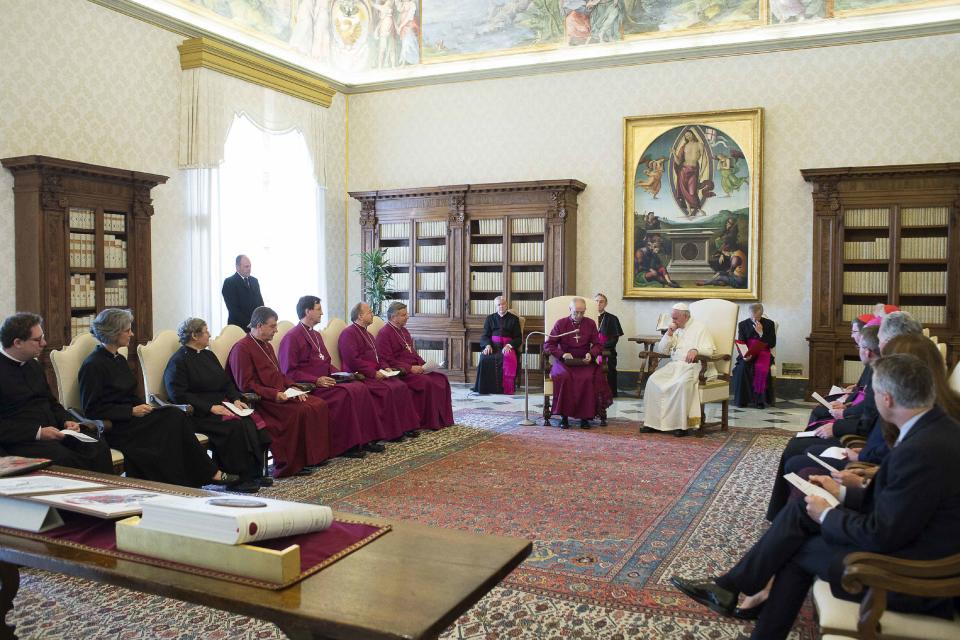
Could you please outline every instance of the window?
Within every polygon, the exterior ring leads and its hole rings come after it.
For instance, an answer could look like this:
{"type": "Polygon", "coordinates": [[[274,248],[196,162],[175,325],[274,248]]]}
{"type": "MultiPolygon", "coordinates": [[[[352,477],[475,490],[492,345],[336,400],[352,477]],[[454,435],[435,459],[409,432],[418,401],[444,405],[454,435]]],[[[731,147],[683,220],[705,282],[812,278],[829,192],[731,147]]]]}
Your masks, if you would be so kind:
{"type": "MultiPolygon", "coordinates": [[[[238,253],[248,255],[252,263],[252,274],[259,280],[265,304],[275,310],[281,319],[295,320],[295,304],[300,296],[310,294],[326,299],[325,281],[321,273],[324,257],[322,233],[324,190],[316,184],[312,161],[302,134],[296,130],[277,133],[263,130],[245,115],[236,116],[225,145],[224,160],[219,169],[218,183],[219,201],[211,220],[212,258],[218,257],[223,271],[214,276],[215,297],[221,300],[219,322],[213,319],[213,326],[223,326],[226,321],[226,310],[220,297],[220,286],[223,279],[232,273],[233,260],[238,253]]],[[[216,260],[212,272],[218,273],[216,260]]]]}

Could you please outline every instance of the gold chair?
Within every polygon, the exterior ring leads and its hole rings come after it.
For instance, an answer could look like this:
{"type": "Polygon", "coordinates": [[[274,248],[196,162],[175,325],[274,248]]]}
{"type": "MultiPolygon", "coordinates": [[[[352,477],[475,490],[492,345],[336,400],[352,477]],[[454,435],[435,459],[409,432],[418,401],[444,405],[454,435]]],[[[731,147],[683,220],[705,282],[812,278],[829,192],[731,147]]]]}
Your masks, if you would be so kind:
{"type": "Polygon", "coordinates": [[[338,343],[340,335],[347,326],[345,322],[338,318],[332,318],[321,332],[324,343],[330,355],[332,363],[339,369],[341,365],[338,343]]]}
{"type": "Polygon", "coordinates": [[[375,338],[378,333],[385,325],[383,319],[378,316],[374,315],[373,320],[371,324],[368,328],[368,330],[375,338]]]}
{"type": "Polygon", "coordinates": [[[887,592],[892,591],[909,595],[947,598],[960,596],[960,554],[932,561],[914,561],[874,553],[856,552],[847,555],[844,560],[845,567],[842,579],[843,588],[854,595],[865,591],[860,603],[838,599],[832,593],[829,583],[818,579],[814,584],[812,593],[824,639],[857,638],[872,640],[883,638],[930,640],[954,640],[960,636],[960,614],[950,620],[924,615],[887,611],[887,592]]]}
{"type": "Polygon", "coordinates": [[[279,321],[277,325],[277,331],[273,338],[270,342],[273,347],[275,353],[279,353],[280,342],[286,333],[294,326],[292,322],[284,320],[285,321],[279,321]]]}
{"type": "MultiPolygon", "coordinates": [[[[570,295],[551,298],[544,303],[544,330],[548,335],[556,322],[562,318],[570,315],[569,303],[576,297],[580,297],[584,299],[586,306],[584,317],[592,319],[596,323],[598,322],[599,312],[596,301],[587,296],[575,296],[570,295]]],[[[552,416],[551,399],[554,393],[552,380],[549,375],[552,365],[550,357],[543,351],[541,357],[541,362],[544,379],[544,399],[543,414],[544,426],[548,426],[550,417],[552,416]]],[[[606,425],[606,409],[601,409],[599,417],[602,425],[606,425]]]]}

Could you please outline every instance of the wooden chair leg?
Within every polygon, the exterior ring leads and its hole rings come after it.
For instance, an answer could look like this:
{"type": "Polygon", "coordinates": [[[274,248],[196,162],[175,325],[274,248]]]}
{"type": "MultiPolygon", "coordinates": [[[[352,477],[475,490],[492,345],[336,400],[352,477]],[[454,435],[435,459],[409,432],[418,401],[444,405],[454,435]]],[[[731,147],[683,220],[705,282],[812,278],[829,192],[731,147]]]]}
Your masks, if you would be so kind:
{"type": "Polygon", "coordinates": [[[543,416],[543,426],[550,426],[551,406],[550,402],[551,396],[547,395],[544,395],[544,404],[542,418],[543,416]]]}
{"type": "Polygon", "coordinates": [[[15,597],[19,589],[20,579],[18,566],[5,562],[0,562],[0,640],[16,640],[17,636],[14,632],[14,626],[8,626],[5,621],[8,613],[12,610],[15,597]]]}
{"type": "Polygon", "coordinates": [[[725,399],[722,403],[721,424],[721,430],[725,432],[728,431],[729,425],[728,426],[729,408],[729,401],[725,399]]]}

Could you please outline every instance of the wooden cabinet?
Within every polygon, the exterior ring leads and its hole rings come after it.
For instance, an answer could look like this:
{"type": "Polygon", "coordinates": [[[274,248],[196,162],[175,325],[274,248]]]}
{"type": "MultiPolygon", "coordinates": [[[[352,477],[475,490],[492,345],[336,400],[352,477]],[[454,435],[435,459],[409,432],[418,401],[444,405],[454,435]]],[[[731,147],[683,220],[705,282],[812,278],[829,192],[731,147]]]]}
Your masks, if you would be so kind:
{"type": "MultiPolygon", "coordinates": [[[[449,186],[429,188],[355,192],[349,194],[361,202],[362,250],[386,249],[393,276],[390,298],[405,301],[411,314],[408,326],[422,355],[446,363],[445,372],[454,380],[473,380],[480,349],[479,342],[484,318],[494,311],[493,300],[498,294],[508,295],[512,310],[525,318],[525,331],[543,331],[543,302],[554,296],[575,293],[577,197],[586,185],[576,180],[540,181],[449,186]]],[[[542,339],[531,339],[530,369],[539,371],[539,353],[542,339]]]]}
{"type": "Polygon", "coordinates": [[[870,311],[878,301],[893,304],[915,316],[939,341],[948,344],[947,364],[954,365],[960,357],[960,188],[960,163],[802,170],[803,178],[813,184],[813,277],[809,390],[824,390],[837,382],[854,382],[862,369],[850,333],[850,320],[870,311]]]}
{"type": "Polygon", "coordinates": [[[13,173],[15,198],[16,309],[42,314],[48,350],[60,349],[76,335],[89,330],[90,322],[100,310],[109,307],[131,308],[135,317],[135,341],[142,344],[152,339],[151,218],[153,211],[150,189],[167,181],[165,176],[93,165],[41,156],[5,158],[0,162],[13,173]]]}

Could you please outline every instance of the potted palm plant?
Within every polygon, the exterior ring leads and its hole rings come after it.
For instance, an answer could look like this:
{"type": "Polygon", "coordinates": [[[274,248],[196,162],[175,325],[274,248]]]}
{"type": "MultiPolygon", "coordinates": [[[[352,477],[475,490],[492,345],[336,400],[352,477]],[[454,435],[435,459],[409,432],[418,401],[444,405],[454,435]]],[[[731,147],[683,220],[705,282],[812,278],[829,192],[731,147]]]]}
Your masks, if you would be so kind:
{"type": "Polygon", "coordinates": [[[373,249],[375,250],[359,253],[360,263],[355,271],[361,275],[363,299],[370,305],[374,315],[382,316],[383,304],[387,297],[388,287],[392,280],[391,265],[384,249],[373,249]]]}

